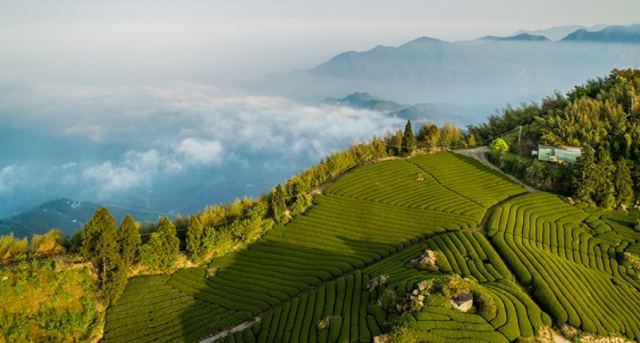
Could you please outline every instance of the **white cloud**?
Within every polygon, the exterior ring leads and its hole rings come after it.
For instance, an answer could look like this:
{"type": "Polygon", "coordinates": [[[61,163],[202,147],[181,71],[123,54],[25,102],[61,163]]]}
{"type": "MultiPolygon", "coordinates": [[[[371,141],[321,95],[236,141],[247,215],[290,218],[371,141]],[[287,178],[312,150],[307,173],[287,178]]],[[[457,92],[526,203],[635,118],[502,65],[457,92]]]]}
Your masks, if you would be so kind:
{"type": "Polygon", "coordinates": [[[0,193],[7,192],[12,190],[19,178],[18,168],[14,165],[10,165],[0,169],[0,193]]]}
{"type": "Polygon", "coordinates": [[[198,164],[207,165],[220,163],[222,159],[223,149],[222,145],[216,141],[188,138],[181,141],[177,147],[176,152],[182,155],[186,163],[191,164],[198,164]]]}
{"type": "MultiPolygon", "coordinates": [[[[377,112],[336,106],[304,104],[280,97],[239,94],[235,91],[200,85],[184,84],[167,87],[121,87],[83,90],[73,86],[68,92],[63,84],[37,88],[30,98],[22,92],[22,103],[4,102],[25,109],[9,120],[38,129],[56,138],[76,144],[90,143],[75,156],[52,156],[58,167],[71,158],[78,164],[52,170],[47,181],[64,185],[65,190],[77,189],[84,194],[97,195],[103,198],[129,191],[137,192],[141,186],[151,191],[159,184],[153,183],[168,177],[192,175],[191,168],[209,169],[207,183],[215,176],[215,180],[230,180],[236,172],[230,168],[259,168],[267,157],[271,165],[289,173],[300,169],[334,151],[373,135],[383,135],[388,129],[400,127],[403,123],[377,112]]],[[[0,104],[5,99],[0,94],[0,104]]],[[[244,180],[251,184],[255,180],[244,180]]]]}
{"type": "Polygon", "coordinates": [[[142,185],[146,178],[145,173],[131,168],[125,165],[114,165],[109,160],[97,166],[93,166],[89,167],[83,171],[83,177],[88,180],[93,181],[99,184],[102,191],[105,192],[119,191],[126,190],[133,187],[142,185]]]}
{"type": "Polygon", "coordinates": [[[89,125],[85,126],[79,125],[75,125],[67,128],[63,130],[64,133],[72,135],[80,135],[85,136],[95,143],[101,142],[105,137],[106,130],[100,126],[94,125],[89,125]]]}
{"type": "MultiPolygon", "coordinates": [[[[154,149],[143,151],[126,151],[118,162],[107,161],[84,168],[82,172],[82,177],[96,187],[103,196],[113,192],[119,192],[142,186],[150,186],[156,176],[169,173],[175,173],[194,165],[213,165],[221,162],[223,153],[222,145],[216,141],[191,138],[186,138],[179,142],[175,148],[160,152],[154,149]]],[[[71,179],[68,174],[66,180],[71,179]]]]}
{"type": "Polygon", "coordinates": [[[130,151],[126,152],[120,162],[116,163],[109,161],[87,167],[82,171],[82,177],[96,186],[102,194],[113,192],[122,191],[137,187],[150,185],[153,178],[162,168],[173,169],[173,165],[168,161],[166,157],[153,150],[149,150],[144,152],[130,151]]]}

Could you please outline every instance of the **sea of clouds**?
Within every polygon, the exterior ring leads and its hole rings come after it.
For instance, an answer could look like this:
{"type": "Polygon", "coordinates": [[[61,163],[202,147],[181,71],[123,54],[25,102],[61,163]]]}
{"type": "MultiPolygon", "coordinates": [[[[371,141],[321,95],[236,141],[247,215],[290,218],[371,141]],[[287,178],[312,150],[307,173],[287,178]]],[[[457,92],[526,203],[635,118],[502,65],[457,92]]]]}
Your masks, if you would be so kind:
{"type": "Polygon", "coordinates": [[[315,163],[328,154],[352,144],[400,127],[404,123],[377,112],[320,104],[306,104],[279,97],[248,94],[239,91],[198,84],[177,84],[149,87],[76,86],[47,83],[20,85],[4,83],[0,87],[0,142],[2,149],[0,162],[0,218],[43,201],[61,197],[126,206],[151,208],[163,212],[189,212],[214,202],[230,200],[239,196],[254,196],[271,188],[274,184],[315,163]]]}

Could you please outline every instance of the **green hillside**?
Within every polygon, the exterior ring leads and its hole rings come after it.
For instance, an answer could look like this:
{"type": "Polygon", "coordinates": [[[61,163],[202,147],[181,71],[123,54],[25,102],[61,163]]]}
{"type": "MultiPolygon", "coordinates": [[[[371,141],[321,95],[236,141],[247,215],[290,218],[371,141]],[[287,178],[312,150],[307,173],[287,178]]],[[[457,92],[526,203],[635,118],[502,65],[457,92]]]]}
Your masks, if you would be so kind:
{"type": "Polygon", "coordinates": [[[314,206],[285,225],[276,227],[246,249],[214,260],[206,267],[179,270],[171,276],[142,276],[131,279],[120,301],[107,311],[104,342],[186,341],[194,342],[250,320],[246,329],[218,338],[226,342],[370,342],[375,337],[390,332],[400,341],[408,336],[419,341],[443,341],[510,342],[527,337],[539,339],[551,325],[567,324],[590,333],[607,336],[617,334],[633,339],[639,337],[640,275],[624,253],[639,254],[640,234],[632,230],[633,218],[618,213],[575,207],[548,193],[527,194],[523,188],[473,160],[448,152],[374,163],[348,173],[314,197],[314,206]],[[432,287],[424,295],[424,306],[417,310],[399,311],[395,309],[425,279],[432,287]],[[474,308],[467,314],[453,308],[448,297],[463,288],[473,292],[474,308]],[[410,262],[428,249],[437,255],[437,270],[418,268],[410,262]],[[385,286],[369,290],[368,285],[383,275],[389,279],[385,286]]]}
{"type": "MultiPolygon", "coordinates": [[[[523,193],[524,189],[474,161],[449,153],[440,153],[378,163],[360,168],[341,178],[314,199],[314,206],[303,215],[265,235],[262,240],[247,249],[214,261],[217,270],[215,276],[205,277],[205,269],[180,270],[168,278],[140,277],[132,280],[118,304],[112,307],[107,315],[105,342],[128,341],[179,340],[192,341],[214,334],[223,326],[232,326],[256,316],[262,320],[254,329],[234,335],[238,340],[279,341],[367,341],[387,330],[392,313],[370,313],[378,294],[367,291],[366,282],[382,274],[390,275],[390,288],[397,288],[399,295],[410,290],[418,281],[452,273],[473,279],[502,305],[494,314],[476,318],[484,323],[479,331],[488,331],[485,337],[512,340],[522,335],[531,335],[549,319],[511,280],[511,273],[481,233],[475,232],[488,208],[505,199],[523,193]],[[419,271],[406,264],[427,248],[437,251],[443,268],[437,273],[419,271]],[[177,296],[154,296],[151,302],[131,294],[141,294],[148,286],[159,292],[177,296]],[[317,330],[318,322],[329,315],[338,318],[327,330],[317,330]],[[515,308],[526,308],[529,312],[520,318],[511,316],[515,308]],[[145,313],[132,321],[127,313],[145,313]],[[505,318],[513,318],[514,322],[506,326],[505,318]]],[[[431,334],[447,337],[447,324],[433,326],[431,334]]]]}
{"type": "Polygon", "coordinates": [[[567,204],[554,195],[546,193],[537,193],[516,198],[500,206],[491,218],[488,230],[492,242],[523,285],[528,287],[535,300],[559,323],[564,323],[603,335],[618,331],[630,338],[640,338],[640,331],[640,280],[638,272],[624,256],[625,251],[638,256],[640,245],[640,234],[625,226],[624,216],[607,216],[601,211],[585,210],[567,204]]]}

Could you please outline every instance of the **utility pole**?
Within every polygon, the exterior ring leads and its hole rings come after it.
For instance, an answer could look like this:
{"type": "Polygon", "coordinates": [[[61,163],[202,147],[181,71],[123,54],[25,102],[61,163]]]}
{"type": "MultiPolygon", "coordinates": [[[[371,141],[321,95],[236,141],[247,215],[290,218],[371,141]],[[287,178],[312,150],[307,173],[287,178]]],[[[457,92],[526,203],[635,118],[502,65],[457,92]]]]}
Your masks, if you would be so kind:
{"type": "Polygon", "coordinates": [[[522,130],[522,125],[520,125],[519,128],[519,133],[518,144],[520,145],[522,130]]]}

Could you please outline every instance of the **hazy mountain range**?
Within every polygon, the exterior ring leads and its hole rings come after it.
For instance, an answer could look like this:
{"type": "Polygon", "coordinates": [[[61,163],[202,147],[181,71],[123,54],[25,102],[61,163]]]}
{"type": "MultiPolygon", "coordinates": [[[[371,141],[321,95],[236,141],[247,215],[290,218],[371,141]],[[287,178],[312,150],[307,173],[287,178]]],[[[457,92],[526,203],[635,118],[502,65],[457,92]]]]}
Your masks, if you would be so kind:
{"type": "Polygon", "coordinates": [[[578,25],[572,25],[560,26],[542,29],[530,30],[520,30],[513,34],[516,35],[524,33],[535,35],[540,35],[546,37],[551,40],[559,40],[576,31],[583,29],[589,31],[599,31],[607,27],[608,25],[601,24],[601,25],[588,26],[578,25]]]}
{"type": "Polygon", "coordinates": [[[576,84],[580,84],[596,75],[606,75],[611,69],[637,66],[640,62],[640,25],[626,26],[612,26],[593,32],[581,28],[556,41],[540,34],[522,33],[507,37],[490,36],[470,41],[449,42],[429,37],[421,37],[399,46],[378,46],[366,51],[349,51],[339,54],[312,68],[265,80],[275,92],[308,99],[348,94],[356,90],[365,92],[404,103],[452,103],[468,109],[476,117],[466,117],[471,122],[483,120],[487,113],[483,110],[501,108],[509,103],[515,104],[537,100],[558,90],[564,92],[576,84]]]}
{"type": "Polygon", "coordinates": [[[401,104],[393,101],[380,99],[365,92],[355,92],[343,98],[326,98],[325,102],[332,105],[345,106],[358,109],[365,109],[383,113],[387,116],[402,119],[403,121],[410,120],[416,123],[428,121],[441,125],[445,122],[452,122],[459,125],[464,125],[464,115],[469,115],[466,109],[450,104],[440,104],[422,103],[411,105],[401,104]]]}
{"type": "Polygon", "coordinates": [[[591,42],[614,43],[640,43],[640,24],[636,25],[628,26],[610,26],[595,32],[582,29],[576,31],[566,36],[562,41],[571,42],[591,42]]]}

